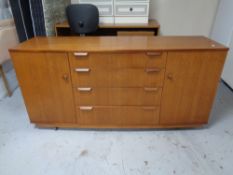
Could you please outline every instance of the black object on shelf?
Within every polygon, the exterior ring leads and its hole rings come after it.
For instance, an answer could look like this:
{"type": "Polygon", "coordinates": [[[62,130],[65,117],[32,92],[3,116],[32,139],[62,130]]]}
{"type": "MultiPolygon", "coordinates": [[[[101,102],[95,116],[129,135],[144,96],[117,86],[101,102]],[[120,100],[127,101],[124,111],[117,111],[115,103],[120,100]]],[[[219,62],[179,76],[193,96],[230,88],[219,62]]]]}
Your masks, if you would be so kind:
{"type": "Polygon", "coordinates": [[[74,5],[69,5],[66,10],[68,21],[72,31],[77,34],[82,34],[80,35],[92,33],[96,31],[97,31],[99,23],[99,12],[97,7],[93,5],[89,4],[72,4],[74,5]]]}

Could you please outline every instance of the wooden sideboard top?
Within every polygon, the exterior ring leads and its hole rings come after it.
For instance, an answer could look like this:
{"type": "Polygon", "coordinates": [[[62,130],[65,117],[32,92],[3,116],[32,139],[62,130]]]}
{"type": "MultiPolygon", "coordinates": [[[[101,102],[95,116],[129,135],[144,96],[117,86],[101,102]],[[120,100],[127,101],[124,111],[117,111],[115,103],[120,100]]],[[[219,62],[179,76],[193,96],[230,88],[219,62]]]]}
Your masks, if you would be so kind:
{"type": "Polygon", "coordinates": [[[111,52],[134,51],[164,51],[187,50],[228,50],[228,48],[223,45],[216,42],[205,37],[199,36],[160,36],[156,37],[150,36],[118,36],[116,37],[37,37],[24,42],[18,45],[17,47],[10,49],[10,51],[72,51],[77,51],[100,52],[104,51],[107,52],[111,52]]]}

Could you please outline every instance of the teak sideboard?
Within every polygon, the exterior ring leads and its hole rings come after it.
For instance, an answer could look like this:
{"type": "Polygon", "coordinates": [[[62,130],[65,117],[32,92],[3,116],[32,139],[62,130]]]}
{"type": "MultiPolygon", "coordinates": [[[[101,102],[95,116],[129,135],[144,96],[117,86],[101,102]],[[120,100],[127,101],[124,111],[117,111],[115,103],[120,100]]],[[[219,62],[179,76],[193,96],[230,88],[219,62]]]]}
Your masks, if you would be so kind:
{"type": "Polygon", "coordinates": [[[66,127],[89,128],[172,128],[195,127],[207,124],[228,49],[224,46],[204,37],[138,37],[40,37],[29,40],[10,50],[16,72],[29,116],[31,122],[43,127],[66,127]]]}

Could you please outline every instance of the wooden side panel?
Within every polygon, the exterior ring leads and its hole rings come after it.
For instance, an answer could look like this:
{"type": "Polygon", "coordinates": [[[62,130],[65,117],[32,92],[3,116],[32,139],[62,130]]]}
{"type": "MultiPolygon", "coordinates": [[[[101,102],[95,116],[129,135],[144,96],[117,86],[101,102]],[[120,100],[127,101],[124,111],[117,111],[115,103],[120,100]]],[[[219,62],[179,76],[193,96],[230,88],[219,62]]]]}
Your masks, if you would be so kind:
{"type": "Polygon", "coordinates": [[[169,52],[167,59],[166,75],[162,96],[161,109],[160,124],[193,124],[197,123],[202,124],[207,124],[212,105],[220,78],[221,72],[224,64],[226,53],[225,51],[184,51],[182,52],[169,52]]]}
{"type": "Polygon", "coordinates": [[[74,102],[71,83],[70,78],[70,71],[69,66],[68,57],[66,53],[41,53],[32,52],[34,53],[26,52],[13,52],[11,54],[13,58],[14,65],[26,105],[29,115],[31,122],[38,123],[75,123],[76,121],[75,113],[74,102]]]}

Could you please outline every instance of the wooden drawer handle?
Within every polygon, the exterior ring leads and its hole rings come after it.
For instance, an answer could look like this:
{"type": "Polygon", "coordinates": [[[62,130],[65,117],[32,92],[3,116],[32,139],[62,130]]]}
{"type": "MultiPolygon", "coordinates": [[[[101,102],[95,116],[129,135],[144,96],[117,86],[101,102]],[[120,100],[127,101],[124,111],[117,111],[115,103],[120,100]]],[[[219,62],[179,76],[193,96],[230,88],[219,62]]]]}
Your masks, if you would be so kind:
{"type": "Polygon", "coordinates": [[[159,56],[163,54],[160,52],[147,52],[147,55],[150,56],[159,56]]]}
{"type": "Polygon", "coordinates": [[[147,68],[146,71],[148,73],[152,73],[157,72],[157,73],[161,71],[161,69],[159,68],[147,68]]]}
{"type": "Polygon", "coordinates": [[[148,110],[152,111],[150,110],[155,110],[155,107],[142,107],[143,110],[150,111],[148,110]]]}
{"type": "Polygon", "coordinates": [[[75,71],[81,73],[83,73],[90,72],[90,68],[76,68],[75,71]]]}
{"type": "Polygon", "coordinates": [[[87,87],[85,88],[79,88],[77,89],[81,92],[89,92],[93,89],[91,87],[87,87]]]}
{"type": "Polygon", "coordinates": [[[74,56],[79,57],[84,57],[88,56],[88,53],[86,52],[76,52],[75,51],[74,56]]]}
{"type": "Polygon", "coordinates": [[[91,106],[82,106],[81,105],[80,110],[85,111],[89,111],[93,110],[93,107],[91,106]]]}
{"type": "Polygon", "coordinates": [[[147,88],[147,87],[143,89],[148,92],[153,92],[158,91],[158,88],[147,88]]]}

